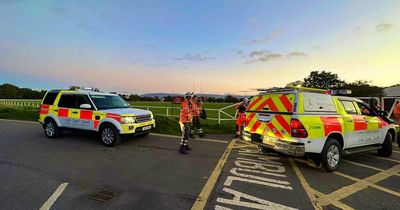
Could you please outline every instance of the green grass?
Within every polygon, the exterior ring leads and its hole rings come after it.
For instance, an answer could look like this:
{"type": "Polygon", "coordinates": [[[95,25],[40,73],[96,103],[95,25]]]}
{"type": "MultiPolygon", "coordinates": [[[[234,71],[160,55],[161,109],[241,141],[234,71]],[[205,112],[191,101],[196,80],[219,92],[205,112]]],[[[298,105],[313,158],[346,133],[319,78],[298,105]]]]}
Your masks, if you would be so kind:
{"type": "Polygon", "coordinates": [[[39,109],[30,107],[18,108],[12,108],[0,106],[0,118],[5,119],[25,120],[26,121],[37,121],[38,119],[38,110],[39,109]]]}
{"type": "MultiPolygon", "coordinates": [[[[149,110],[153,112],[155,114],[166,115],[166,108],[170,109],[169,110],[169,115],[173,114],[174,115],[178,115],[180,110],[180,105],[172,105],[171,102],[148,102],[141,101],[137,102],[129,102],[131,105],[136,106],[157,107],[166,107],[164,108],[149,108],[149,110]]],[[[233,104],[230,103],[205,103],[204,106],[205,109],[220,109],[228,106],[233,104]]],[[[207,110],[207,117],[210,118],[218,118],[218,111],[214,110],[207,110]]],[[[234,107],[231,107],[223,111],[229,114],[233,116],[234,116],[236,111],[234,107]]],[[[221,118],[226,119],[230,118],[222,113],[221,118]]],[[[139,107],[137,108],[142,108],[143,110],[143,107],[139,107]]]]}
{"type": "MultiPolygon", "coordinates": [[[[10,119],[32,121],[37,121],[38,115],[38,110],[35,108],[25,107],[27,108],[12,108],[0,106],[0,118],[5,119],[10,119]]],[[[179,118],[173,117],[155,116],[156,122],[156,128],[154,132],[158,133],[174,135],[181,135],[181,133],[178,121],[179,121],[179,118]]],[[[207,120],[202,121],[203,127],[204,132],[210,134],[220,134],[235,133],[235,125],[234,121],[225,121],[220,125],[215,121],[207,120]]]]}

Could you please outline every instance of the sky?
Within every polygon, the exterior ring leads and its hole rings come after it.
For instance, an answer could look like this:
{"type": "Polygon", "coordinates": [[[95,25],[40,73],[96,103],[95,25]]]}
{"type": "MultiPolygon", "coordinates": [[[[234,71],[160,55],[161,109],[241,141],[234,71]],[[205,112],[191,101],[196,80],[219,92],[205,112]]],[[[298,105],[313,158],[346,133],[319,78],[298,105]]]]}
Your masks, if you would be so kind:
{"type": "Polygon", "coordinates": [[[112,1],[92,0],[59,0],[55,1],[35,0],[0,0],[0,83],[11,83],[23,87],[38,89],[66,88],[71,85],[97,87],[103,90],[130,93],[144,93],[159,92],[182,93],[193,90],[198,93],[239,94],[254,94],[254,89],[284,86],[290,82],[303,79],[313,70],[336,72],[344,81],[366,80],[375,85],[388,86],[400,83],[400,1],[340,0],[331,1],[323,0],[308,1],[230,0],[175,1],[165,0],[116,0],[112,1]]]}

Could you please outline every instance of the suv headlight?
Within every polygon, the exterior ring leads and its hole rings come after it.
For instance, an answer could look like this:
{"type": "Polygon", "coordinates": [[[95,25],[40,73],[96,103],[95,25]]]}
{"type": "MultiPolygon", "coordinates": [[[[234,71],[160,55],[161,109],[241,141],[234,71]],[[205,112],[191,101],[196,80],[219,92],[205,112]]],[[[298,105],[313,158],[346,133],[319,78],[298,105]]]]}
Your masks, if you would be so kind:
{"type": "Polygon", "coordinates": [[[124,124],[131,124],[135,123],[136,120],[135,117],[131,116],[126,116],[128,117],[121,117],[121,123],[124,124]]]}

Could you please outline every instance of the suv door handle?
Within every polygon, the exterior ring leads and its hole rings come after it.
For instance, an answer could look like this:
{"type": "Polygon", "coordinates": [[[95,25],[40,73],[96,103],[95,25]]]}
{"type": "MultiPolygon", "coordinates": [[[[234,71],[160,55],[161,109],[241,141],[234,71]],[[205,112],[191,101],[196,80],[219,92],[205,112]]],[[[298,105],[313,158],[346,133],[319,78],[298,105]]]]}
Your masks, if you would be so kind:
{"type": "Polygon", "coordinates": [[[78,112],[76,111],[71,112],[74,114],[78,114],[78,112]]]}
{"type": "Polygon", "coordinates": [[[353,120],[352,119],[348,119],[347,122],[353,122],[353,120]]]}
{"type": "Polygon", "coordinates": [[[58,109],[57,109],[55,110],[54,111],[54,112],[58,112],[58,109]]]}

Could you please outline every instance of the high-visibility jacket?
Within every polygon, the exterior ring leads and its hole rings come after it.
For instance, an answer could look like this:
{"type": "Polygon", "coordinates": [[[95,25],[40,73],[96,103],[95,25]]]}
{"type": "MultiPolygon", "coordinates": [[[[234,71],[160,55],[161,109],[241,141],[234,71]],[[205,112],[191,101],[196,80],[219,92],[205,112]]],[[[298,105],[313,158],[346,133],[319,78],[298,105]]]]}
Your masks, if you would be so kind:
{"type": "Polygon", "coordinates": [[[200,116],[202,107],[203,106],[203,102],[199,101],[198,102],[195,98],[193,101],[192,99],[192,105],[193,103],[192,109],[192,113],[193,117],[195,117],[200,116]]]}
{"type": "Polygon", "coordinates": [[[181,105],[180,118],[179,122],[181,123],[185,123],[193,121],[192,120],[192,102],[187,99],[185,99],[182,103],[181,105]]]}
{"type": "Polygon", "coordinates": [[[394,113],[393,111],[395,117],[400,118],[400,102],[399,102],[394,109],[394,113]]]}

